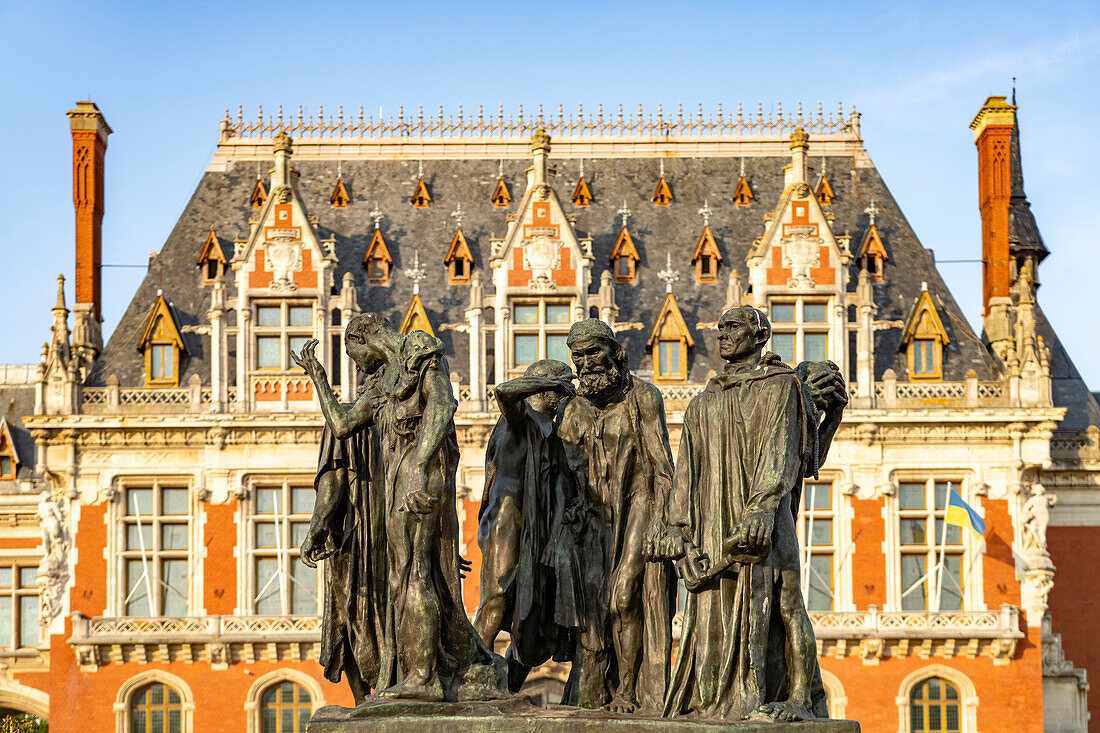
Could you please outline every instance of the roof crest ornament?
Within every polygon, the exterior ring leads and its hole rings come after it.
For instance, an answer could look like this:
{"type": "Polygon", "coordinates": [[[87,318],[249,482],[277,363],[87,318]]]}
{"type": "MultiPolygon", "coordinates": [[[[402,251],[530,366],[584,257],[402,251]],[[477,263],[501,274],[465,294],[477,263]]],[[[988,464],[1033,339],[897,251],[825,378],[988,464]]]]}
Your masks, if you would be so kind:
{"type": "Polygon", "coordinates": [[[632,212],[629,208],[626,201],[624,200],[622,205],[616,214],[622,218],[622,227],[626,228],[628,219],[632,216],[632,212]]]}
{"type": "Polygon", "coordinates": [[[743,155],[740,160],[740,169],[739,173],[740,177],[745,178],[745,159],[743,155]]]}
{"type": "Polygon", "coordinates": [[[450,216],[456,220],[458,229],[462,227],[462,221],[466,214],[467,213],[463,210],[461,202],[459,202],[455,210],[451,212],[450,216]]]}
{"type": "Polygon", "coordinates": [[[419,258],[419,253],[418,249],[414,251],[414,258],[413,267],[406,270],[406,274],[413,283],[413,294],[418,295],[421,282],[426,278],[427,274],[426,270],[420,267],[419,258]]]}
{"type": "Polygon", "coordinates": [[[671,256],[671,252],[666,252],[666,269],[662,270],[657,273],[658,278],[666,283],[666,293],[672,293],[672,287],[673,283],[679,280],[679,272],[672,269],[671,256]]]}
{"type": "Polygon", "coordinates": [[[370,218],[373,219],[374,225],[374,229],[377,230],[380,228],[380,221],[383,217],[382,212],[378,208],[377,203],[375,203],[374,207],[369,214],[370,218]]]}
{"type": "Polygon", "coordinates": [[[498,177],[503,179],[504,171],[504,160],[500,158],[498,169],[498,177]]]}
{"type": "Polygon", "coordinates": [[[646,115],[641,105],[634,113],[613,115],[604,115],[601,104],[596,114],[585,115],[582,106],[567,116],[559,105],[559,115],[524,115],[521,106],[519,116],[504,116],[502,104],[496,115],[465,115],[460,107],[457,116],[445,115],[441,108],[438,114],[424,115],[420,106],[416,115],[406,117],[401,106],[396,117],[383,118],[383,109],[379,108],[377,120],[372,116],[364,118],[361,107],[358,116],[343,114],[341,106],[337,115],[325,117],[321,108],[315,116],[292,115],[264,116],[261,105],[255,120],[246,123],[239,106],[236,120],[226,117],[219,122],[222,141],[238,137],[273,137],[281,130],[298,137],[407,137],[411,136],[452,137],[490,136],[501,137],[529,135],[542,128],[550,135],[574,136],[588,134],[597,129],[607,134],[719,135],[776,134],[802,127],[809,133],[859,133],[859,115],[853,110],[846,114],[841,103],[836,112],[824,114],[819,103],[818,116],[804,115],[800,104],[798,114],[783,114],[781,104],[765,118],[761,102],[755,114],[743,114],[743,105],[738,103],[737,116],[724,115],[722,104],[717,106],[718,115],[704,114],[701,104],[695,112],[684,114],[682,105],[678,105],[676,115],[665,115],[660,104],[656,115],[646,115]]]}
{"type": "Polygon", "coordinates": [[[879,211],[876,205],[873,196],[869,205],[865,208],[864,212],[869,215],[869,220],[870,226],[875,226],[875,219],[879,211]]]}
{"type": "Polygon", "coordinates": [[[709,206],[709,202],[705,199],[704,206],[698,210],[698,214],[702,216],[704,220],[704,227],[709,226],[709,220],[710,216],[714,213],[714,210],[709,206]]]}

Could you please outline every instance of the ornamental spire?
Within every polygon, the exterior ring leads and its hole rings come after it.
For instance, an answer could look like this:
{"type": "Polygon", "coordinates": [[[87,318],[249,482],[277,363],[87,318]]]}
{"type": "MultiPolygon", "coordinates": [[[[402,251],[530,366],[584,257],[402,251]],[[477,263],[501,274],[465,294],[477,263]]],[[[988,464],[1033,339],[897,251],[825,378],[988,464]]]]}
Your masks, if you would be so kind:
{"type": "Polygon", "coordinates": [[[414,260],[412,268],[406,270],[407,275],[413,283],[413,295],[419,295],[420,283],[426,278],[427,274],[426,270],[420,267],[419,258],[419,254],[418,249],[414,251],[414,260]]]}
{"type": "Polygon", "coordinates": [[[671,256],[671,252],[666,252],[666,269],[662,270],[657,273],[658,278],[665,282],[666,286],[666,293],[671,293],[673,283],[679,280],[679,272],[672,269],[671,256]]]}

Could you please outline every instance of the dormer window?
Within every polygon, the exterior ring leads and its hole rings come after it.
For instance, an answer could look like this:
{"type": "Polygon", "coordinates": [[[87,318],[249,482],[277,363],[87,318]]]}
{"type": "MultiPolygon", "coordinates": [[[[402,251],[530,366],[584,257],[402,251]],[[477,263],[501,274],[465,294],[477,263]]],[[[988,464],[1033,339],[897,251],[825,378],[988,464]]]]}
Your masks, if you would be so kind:
{"type": "Polygon", "coordinates": [[[822,174],[815,191],[815,196],[821,205],[830,205],[834,199],[835,195],[826,176],[822,174]]]}
{"type": "Polygon", "coordinates": [[[659,179],[652,198],[653,202],[658,206],[662,207],[669,206],[673,199],[672,193],[664,175],[662,174],[659,179]]]}
{"type": "Polygon", "coordinates": [[[256,210],[263,208],[267,198],[267,192],[262,181],[258,178],[250,195],[249,202],[252,208],[256,210]]]}
{"type": "Polygon", "coordinates": [[[902,339],[902,346],[906,348],[910,380],[919,381],[943,380],[943,351],[949,340],[945,329],[936,309],[930,293],[926,290],[922,290],[907,320],[902,339]]]}
{"type": "Polygon", "coordinates": [[[449,282],[453,285],[469,283],[473,261],[472,254],[465,239],[461,226],[459,225],[444,260],[449,270],[449,282]]]}
{"type": "Polygon", "coordinates": [[[330,198],[330,203],[333,209],[346,209],[350,202],[350,197],[341,178],[338,177],[336,184],[330,198]]]}
{"type": "Polygon", "coordinates": [[[873,281],[878,282],[883,282],[883,263],[889,259],[885,249],[880,235],[875,224],[871,223],[865,235],[858,255],[861,261],[861,266],[865,267],[869,272],[873,281]]]}
{"type": "Polygon", "coordinates": [[[747,180],[746,176],[742,174],[736,186],[733,197],[735,205],[740,206],[748,206],[752,201],[754,196],[747,180]]]}
{"type": "Polygon", "coordinates": [[[363,265],[367,272],[367,281],[369,285],[383,286],[389,284],[389,279],[392,263],[392,259],[380,230],[376,228],[373,234],[363,261],[363,265]]]}
{"type": "Polygon", "coordinates": [[[6,419],[0,418],[0,480],[12,480],[16,478],[17,465],[18,463],[11,431],[6,419]]]}
{"type": "Polygon", "coordinates": [[[625,224],[621,229],[618,239],[610,257],[613,276],[616,283],[625,284],[633,284],[635,277],[635,267],[640,258],[628,229],[625,224]]]}
{"type": "Polygon", "coordinates": [[[499,177],[493,192],[491,199],[494,207],[501,208],[506,208],[510,205],[511,197],[503,176],[499,177]]]}
{"type": "Polygon", "coordinates": [[[655,379],[656,383],[682,383],[687,381],[687,352],[694,344],[674,296],[670,291],[665,297],[647,344],[651,351],[655,379]]]}
{"type": "Polygon", "coordinates": [[[141,337],[138,342],[138,349],[143,352],[145,365],[145,387],[177,387],[179,383],[180,357],[184,349],[184,343],[180,334],[180,329],[172,309],[162,295],[158,296],[146,321],[141,337]]]}
{"type": "Polygon", "coordinates": [[[210,285],[224,275],[226,264],[226,260],[218,238],[212,227],[200,253],[198,264],[202,271],[203,285],[210,285]]]}
{"type": "Polygon", "coordinates": [[[422,177],[418,181],[411,198],[411,202],[414,208],[421,209],[428,208],[432,200],[427,187],[422,177]]]}
{"type": "Polygon", "coordinates": [[[709,225],[705,225],[692,260],[696,266],[696,283],[712,283],[717,282],[719,264],[722,259],[709,225]]]}
{"type": "Polygon", "coordinates": [[[593,197],[583,174],[578,180],[571,198],[574,205],[578,207],[588,207],[593,199],[593,197]]]}

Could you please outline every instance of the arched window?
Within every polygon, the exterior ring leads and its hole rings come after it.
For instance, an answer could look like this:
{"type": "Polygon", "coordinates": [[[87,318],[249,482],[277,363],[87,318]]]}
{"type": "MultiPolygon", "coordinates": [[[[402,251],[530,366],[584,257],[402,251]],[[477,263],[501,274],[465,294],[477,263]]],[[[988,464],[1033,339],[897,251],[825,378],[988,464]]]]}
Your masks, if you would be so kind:
{"type": "Polygon", "coordinates": [[[911,733],[961,733],[960,695],[957,688],[945,680],[934,676],[913,687],[909,694],[909,707],[910,729],[911,733]]]}
{"type": "Polygon", "coordinates": [[[898,710],[898,730],[903,733],[974,733],[977,729],[978,696],[974,683],[957,669],[940,664],[929,664],[914,671],[901,682],[896,699],[898,710]]]}
{"type": "Polygon", "coordinates": [[[114,706],[116,717],[115,730],[124,733],[193,733],[194,699],[190,689],[183,679],[161,670],[153,669],[132,677],[120,687],[114,706]]]}
{"type": "Polygon", "coordinates": [[[261,695],[260,706],[261,733],[305,733],[307,724],[312,713],[312,697],[304,687],[289,680],[283,680],[268,687],[261,695]]]}
{"type": "Polygon", "coordinates": [[[183,702],[178,691],[159,682],[155,682],[138,689],[131,698],[129,716],[131,733],[183,733],[183,702]]]}
{"type": "Polygon", "coordinates": [[[246,733],[266,733],[270,731],[286,732],[291,731],[303,733],[312,712],[325,704],[323,692],[317,679],[298,670],[287,668],[281,668],[260,676],[249,689],[244,706],[247,722],[246,733]]]}

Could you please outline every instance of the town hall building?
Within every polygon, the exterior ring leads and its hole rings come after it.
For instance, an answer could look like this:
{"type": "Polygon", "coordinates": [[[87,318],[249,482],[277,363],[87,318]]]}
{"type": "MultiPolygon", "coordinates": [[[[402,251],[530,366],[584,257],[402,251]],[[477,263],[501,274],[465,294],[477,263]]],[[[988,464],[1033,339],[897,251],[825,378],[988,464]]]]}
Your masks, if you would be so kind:
{"type": "MultiPolygon", "coordinates": [[[[1100,668],[1100,641],[1089,627],[1100,593],[1090,549],[1100,538],[1100,409],[1040,306],[1042,262],[1049,256],[1024,192],[1017,107],[1003,97],[989,97],[973,120],[982,229],[966,256],[982,257],[982,324],[972,328],[864,148],[856,111],[595,110],[404,114],[382,121],[356,114],[225,115],[213,158],[113,333],[101,333],[103,174],[111,127],[91,101],[71,109],[76,277],[60,279],[40,365],[0,367],[0,708],[46,717],[53,731],[300,731],[321,704],[352,704],[349,689],[324,680],[319,666],[321,573],[297,558],[312,511],[321,417],[308,377],[289,359],[309,338],[339,393],[352,400],[360,377],[344,351],[343,328],[355,313],[379,312],[404,333],[423,329],[444,341],[458,410],[460,552],[474,564],[463,588],[468,613],[478,602],[477,514],[484,487],[486,440],[498,416],[491,389],[541,358],[568,360],[565,338],[573,321],[598,316],[625,344],[632,372],[662,390],[674,454],[687,403],[721,367],[715,327],[722,310],[745,303],[766,311],[774,327],[769,349],[789,363],[829,359],[840,366],[852,398],[819,479],[807,485],[799,518],[804,586],[832,716],[855,718],[869,731],[976,733],[981,730],[1084,731],[1100,704],[1086,673],[1100,668]],[[956,492],[985,519],[984,536],[943,522],[948,494],[956,492]]],[[[566,669],[552,664],[533,671],[527,690],[551,702],[560,694],[566,669]]]]}

